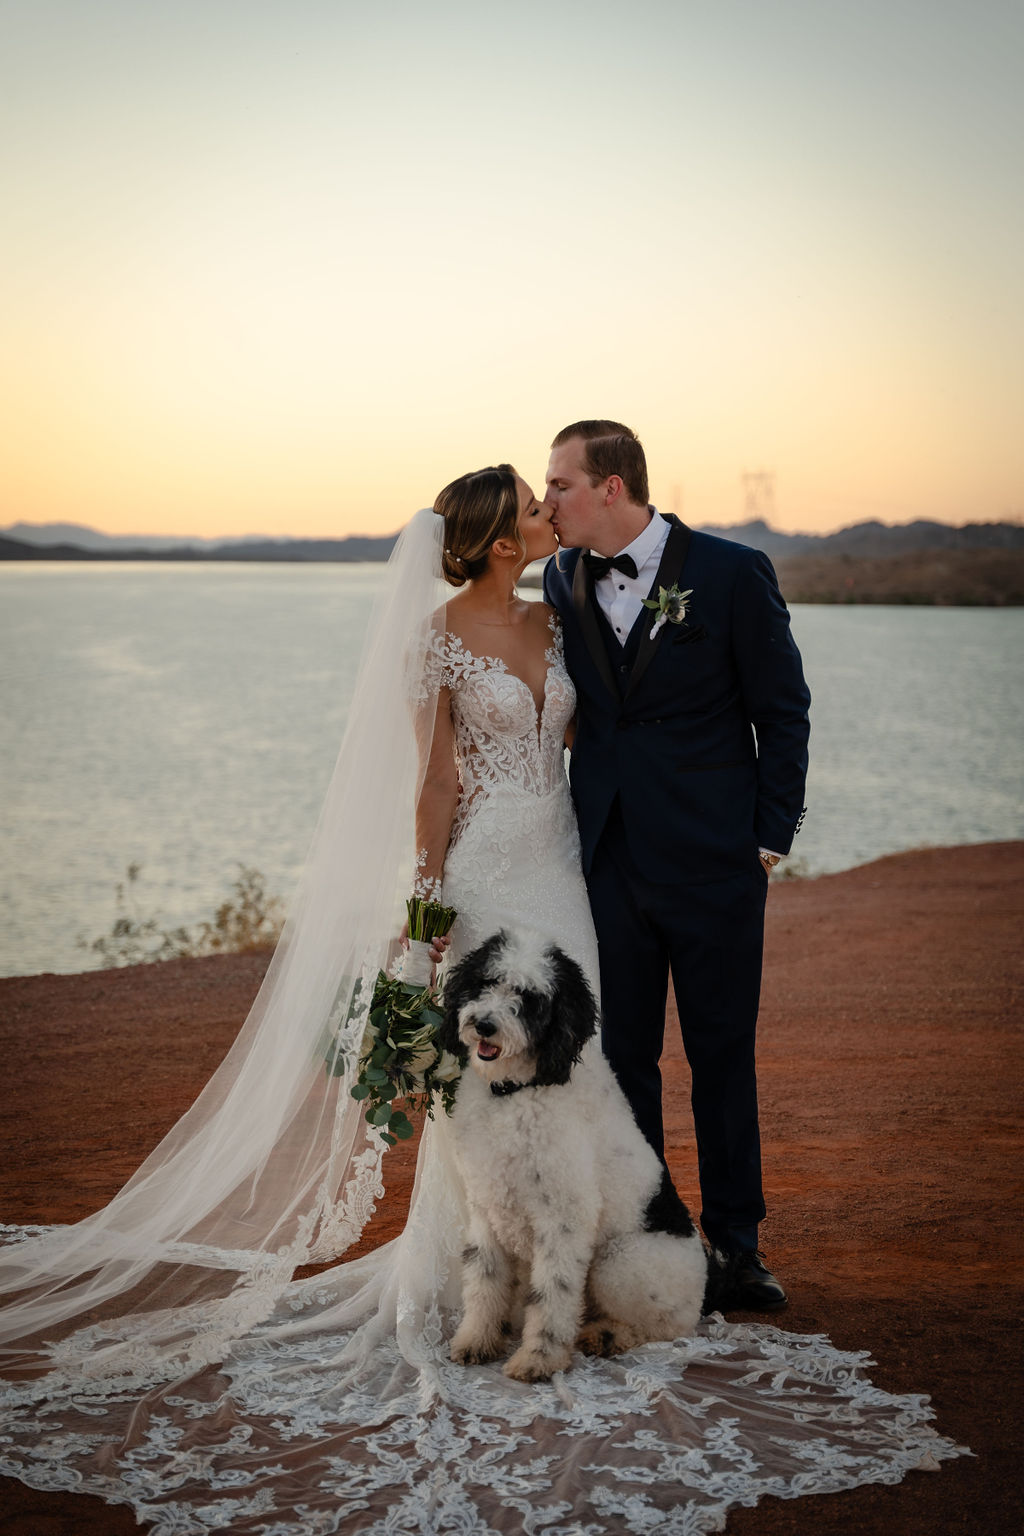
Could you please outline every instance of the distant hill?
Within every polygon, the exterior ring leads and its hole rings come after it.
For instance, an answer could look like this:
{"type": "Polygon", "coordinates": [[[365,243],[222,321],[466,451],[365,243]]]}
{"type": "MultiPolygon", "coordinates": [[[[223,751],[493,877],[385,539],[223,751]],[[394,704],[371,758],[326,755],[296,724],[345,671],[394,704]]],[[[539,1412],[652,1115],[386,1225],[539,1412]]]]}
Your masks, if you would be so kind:
{"type": "Polygon", "coordinates": [[[111,552],[122,549],[136,551],[166,551],[192,546],[206,548],[228,541],[154,535],[111,535],[85,525],[60,522],[37,524],[17,522],[0,531],[7,538],[39,547],[60,546],[100,552],[111,552]]]}
{"type": "MultiPolygon", "coordinates": [[[[91,536],[88,542],[53,537],[28,539],[24,531],[27,525],[21,524],[0,532],[0,560],[170,561],[271,562],[347,562],[386,561],[398,536],[356,536],[340,539],[269,540],[254,537],[230,542],[186,541],[170,544],[158,540],[145,544],[99,534],[94,530],[82,530],[91,536]]],[[[72,525],[45,525],[48,534],[52,528],[64,529],[72,525]]]]}
{"type": "Polygon", "coordinates": [[[739,525],[723,526],[706,524],[701,526],[702,531],[762,550],[772,559],[810,555],[849,555],[864,558],[885,558],[909,552],[930,549],[968,550],[973,549],[1024,549],[1024,525],[1015,523],[972,523],[956,526],[928,520],[918,520],[904,525],[889,525],[876,521],[865,521],[827,535],[779,533],[760,519],[739,525]]]}
{"type": "MultiPolygon", "coordinates": [[[[760,520],[726,527],[705,524],[704,531],[763,550],[775,562],[784,595],[790,602],[1024,605],[1024,526],[1014,523],[968,524],[958,527],[926,520],[894,526],[868,520],[828,535],[779,533],[760,520]]],[[[260,562],[307,563],[385,561],[398,536],[354,536],[338,539],[271,539],[255,537],[226,541],[135,540],[72,524],[20,525],[0,531],[0,560],[260,562]]],[[[525,574],[523,585],[540,586],[540,564],[525,574]]]]}
{"type": "MultiPolygon", "coordinates": [[[[242,538],[217,540],[155,536],[108,535],[96,529],[69,523],[28,524],[20,521],[0,530],[3,546],[21,546],[25,553],[0,553],[2,558],[55,558],[53,551],[60,548],[60,558],[144,558],[274,561],[365,561],[386,560],[398,535],[287,539],[252,535],[242,538]]],[[[1024,525],[1016,523],[969,523],[958,527],[926,519],[896,526],[868,520],[826,535],[778,532],[760,519],[737,525],[702,524],[700,530],[760,549],[774,559],[814,555],[847,555],[876,560],[919,550],[965,550],[1024,549],[1024,525]]]]}
{"type": "Polygon", "coordinates": [[[927,548],[895,552],[885,557],[832,554],[782,556],[775,561],[780,587],[788,603],[821,603],[961,606],[1024,606],[1024,549],[927,548]]]}

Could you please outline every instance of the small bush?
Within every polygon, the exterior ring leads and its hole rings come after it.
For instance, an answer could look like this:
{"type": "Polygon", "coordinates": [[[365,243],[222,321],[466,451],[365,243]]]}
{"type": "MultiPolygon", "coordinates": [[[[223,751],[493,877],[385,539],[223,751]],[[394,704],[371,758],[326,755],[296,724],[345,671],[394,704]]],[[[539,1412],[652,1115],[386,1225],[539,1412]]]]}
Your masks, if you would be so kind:
{"type": "Polygon", "coordinates": [[[240,865],[229,896],[217,909],[212,920],[187,927],[166,928],[156,916],[141,914],[136,895],[142,866],[133,862],[126,867],[126,878],[115,887],[116,916],[110,933],[90,941],[80,936],[78,946],[98,955],[103,963],[114,968],[178,958],[193,958],[219,953],[256,953],[272,948],[280,935],[284,917],[282,901],[266,893],[265,878],[256,868],[240,865]]]}

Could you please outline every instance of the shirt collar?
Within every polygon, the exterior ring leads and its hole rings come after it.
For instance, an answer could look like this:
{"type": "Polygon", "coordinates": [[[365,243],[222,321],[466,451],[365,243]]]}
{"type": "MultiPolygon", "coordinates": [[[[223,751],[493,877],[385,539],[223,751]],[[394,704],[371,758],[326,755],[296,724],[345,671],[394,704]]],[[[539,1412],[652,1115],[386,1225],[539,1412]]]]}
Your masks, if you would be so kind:
{"type": "Polygon", "coordinates": [[[638,573],[655,557],[659,557],[668,536],[669,523],[652,507],[652,515],[647,525],[635,539],[618,554],[628,554],[634,560],[638,573]]]}

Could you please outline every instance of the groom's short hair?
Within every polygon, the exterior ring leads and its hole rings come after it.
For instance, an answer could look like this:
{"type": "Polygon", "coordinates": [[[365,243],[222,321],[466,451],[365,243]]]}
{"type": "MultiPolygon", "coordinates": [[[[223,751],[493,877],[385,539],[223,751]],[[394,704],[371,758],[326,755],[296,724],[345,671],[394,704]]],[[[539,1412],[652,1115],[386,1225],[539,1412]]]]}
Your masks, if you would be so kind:
{"type": "Polygon", "coordinates": [[[636,433],[622,423],[604,419],[579,421],[563,428],[554,439],[550,447],[557,448],[577,437],[584,440],[583,466],[593,486],[614,473],[621,478],[632,502],[645,507],[649,501],[648,475],[644,450],[636,433]]]}

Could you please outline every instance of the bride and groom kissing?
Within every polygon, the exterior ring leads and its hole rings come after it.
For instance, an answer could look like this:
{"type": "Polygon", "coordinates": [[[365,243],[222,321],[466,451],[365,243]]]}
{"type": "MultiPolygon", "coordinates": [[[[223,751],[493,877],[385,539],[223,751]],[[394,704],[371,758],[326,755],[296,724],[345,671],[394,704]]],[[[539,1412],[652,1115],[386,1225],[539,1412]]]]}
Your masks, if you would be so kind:
{"type": "MultiPolygon", "coordinates": [[[[664,1163],[660,1069],[670,974],[691,1075],[704,1234],[728,1260],[729,1283],[719,1309],[779,1310],[786,1294],[759,1252],[758,1225],[764,1216],[754,1054],[768,872],[789,849],[803,815],[809,696],[772,565],[762,553],[691,529],[649,506],[645,453],[634,431],[612,420],[587,420],[568,425],[553,440],[543,504],[507,466],[465,477],[443,491],[434,507],[445,519],[444,573],[451,583],[470,585],[446,605],[446,683],[420,803],[417,838],[423,866],[461,913],[456,945],[461,952],[489,906],[498,922],[531,883],[495,870],[495,847],[508,847],[513,828],[497,836],[493,812],[473,815],[475,793],[489,786],[480,764],[482,727],[467,715],[465,692],[476,662],[495,661],[532,695],[531,730],[557,729],[560,703],[571,753],[569,775],[578,830],[542,826],[536,795],[524,837],[548,851],[548,880],[561,895],[546,922],[555,941],[592,921],[597,961],[581,936],[577,956],[599,983],[603,1048],[644,1135],[664,1163]],[[517,604],[513,583],[526,562],[548,553],[543,605],[517,604]],[[516,489],[517,522],[495,529],[480,512],[502,476],[516,489]],[[586,912],[571,875],[549,862],[558,845],[583,869],[586,912]],[[471,823],[478,822],[491,857],[487,881],[472,848],[471,823]],[[563,657],[569,698],[558,694],[563,657]],[[496,894],[494,878],[517,889],[496,894]]],[[[542,924],[535,899],[528,920],[542,924]]]]}

